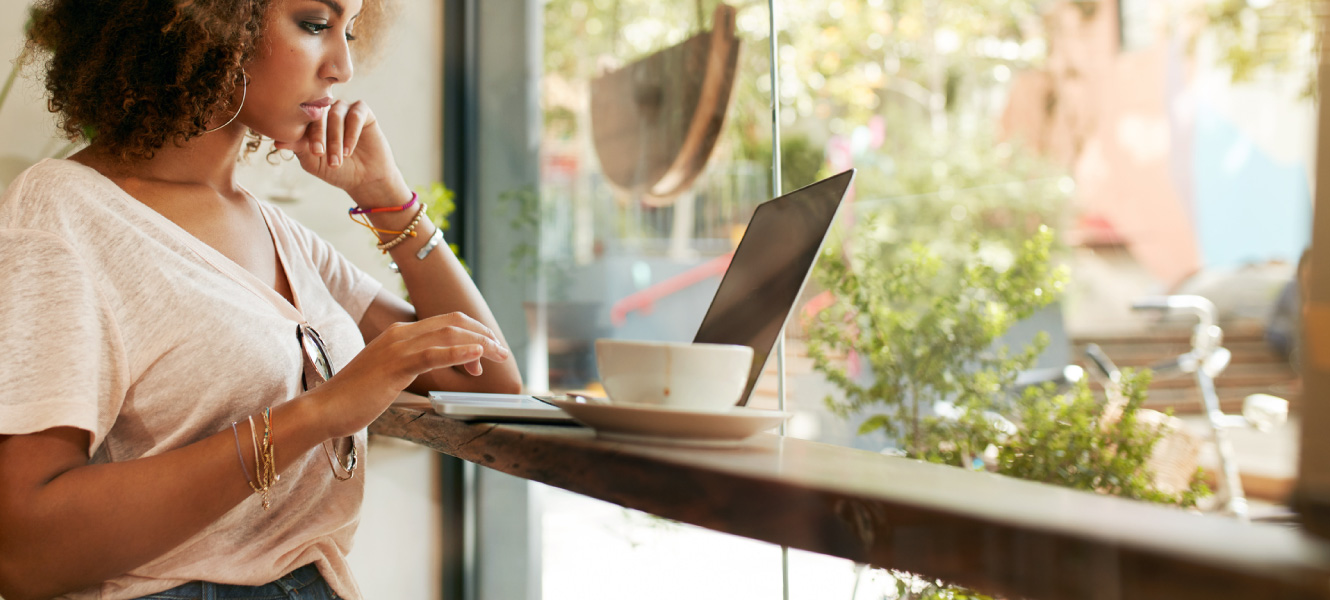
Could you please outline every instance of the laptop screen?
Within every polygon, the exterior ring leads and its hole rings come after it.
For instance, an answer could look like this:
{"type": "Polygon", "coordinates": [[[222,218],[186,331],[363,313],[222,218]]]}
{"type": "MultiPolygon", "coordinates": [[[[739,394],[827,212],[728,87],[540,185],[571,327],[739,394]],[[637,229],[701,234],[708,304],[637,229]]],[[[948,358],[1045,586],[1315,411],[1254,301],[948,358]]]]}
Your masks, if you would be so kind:
{"type": "Polygon", "coordinates": [[[754,350],[748,381],[739,404],[745,405],[811,271],[812,266],[854,174],[854,170],[849,170],[759,205],[754,214],[695,336],[694,342],[747,345],[754,350]]]}

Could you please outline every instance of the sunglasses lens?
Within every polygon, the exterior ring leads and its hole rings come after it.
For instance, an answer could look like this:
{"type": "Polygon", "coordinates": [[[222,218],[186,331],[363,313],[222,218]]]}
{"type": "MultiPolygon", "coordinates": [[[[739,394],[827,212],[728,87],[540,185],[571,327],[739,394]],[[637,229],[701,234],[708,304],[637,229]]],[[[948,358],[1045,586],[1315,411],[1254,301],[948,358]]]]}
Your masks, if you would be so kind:
{"type": "Polygon", "coordinates": [[[305,369],[304,378],[306,389],[311,389],[333,377],[333,369],[325,347],[317,332],[311,326],[300,324],[297,330],[297,336],[305,356],[305,369]]]}

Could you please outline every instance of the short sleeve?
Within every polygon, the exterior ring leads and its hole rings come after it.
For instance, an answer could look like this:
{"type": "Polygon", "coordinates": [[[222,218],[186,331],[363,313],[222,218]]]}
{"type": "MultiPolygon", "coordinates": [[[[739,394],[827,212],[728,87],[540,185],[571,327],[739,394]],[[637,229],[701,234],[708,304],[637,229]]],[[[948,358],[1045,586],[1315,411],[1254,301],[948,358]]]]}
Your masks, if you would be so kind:
{"type": "Polygon", "coordinates": [[[97,281],[85,264],[62,238],[48,232],[16,229],[2,229],[0,237],[0,335],[0,419],[0,434],[26,434],[66,425],[91,432],[90,456],[95,452],[114,423],[126,393],[128,376],[127,363],[113,313],[98,288],[97,281]]]}

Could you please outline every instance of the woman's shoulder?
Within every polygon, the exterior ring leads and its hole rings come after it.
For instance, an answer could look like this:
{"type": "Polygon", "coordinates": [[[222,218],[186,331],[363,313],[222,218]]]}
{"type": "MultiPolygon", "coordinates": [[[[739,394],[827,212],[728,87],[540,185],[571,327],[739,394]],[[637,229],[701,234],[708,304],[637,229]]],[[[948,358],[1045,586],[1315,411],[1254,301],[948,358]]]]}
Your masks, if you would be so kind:
{"type": "Polygon", "coordinates": [[[61,188],[72,185],[81,187],[91,184],[114,184],[103,175],[91,167],[77,161],[69,159],[46,158],[39,161],[21,172],[10,185],[10,188],[18,187],[36,191],[54,188],[61,188]]]}
{"type": "Polygon", "coordinates": [[[114,197],[120,188],[96,170],[73,160],[61,159],[44,159],[20,173],[9,185],[0,198],[0,227],[30,229],[51,229],[53,225],[67,224],[71,217],[77,220],[88,220],[88,217],[114,209],[117,204],[114,197]]]}

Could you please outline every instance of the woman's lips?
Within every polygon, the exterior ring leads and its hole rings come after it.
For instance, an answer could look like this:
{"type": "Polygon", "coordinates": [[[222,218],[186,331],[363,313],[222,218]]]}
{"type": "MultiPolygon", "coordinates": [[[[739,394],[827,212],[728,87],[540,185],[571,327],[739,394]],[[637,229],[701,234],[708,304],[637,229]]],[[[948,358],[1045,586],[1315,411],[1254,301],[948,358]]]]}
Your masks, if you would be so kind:
{"type": "Polygon", "coordinates": [[[325,110],[332,102],[331,98],[324,98],[319,100],[301,104],[300,106],[310,120],[312,121],[321,119],[325,110]]]}
{"type": "Polygon", "coordinates": [[[321,119],[324,111],[326,107],[315,106],[310,104],[301,104],[301,108],[312,122],[313,121],[321,119]]]}

